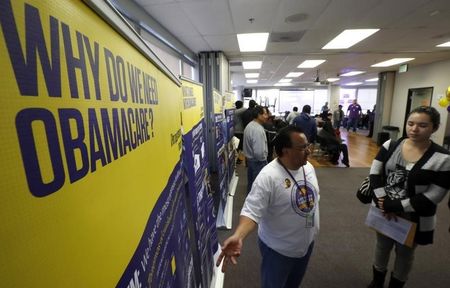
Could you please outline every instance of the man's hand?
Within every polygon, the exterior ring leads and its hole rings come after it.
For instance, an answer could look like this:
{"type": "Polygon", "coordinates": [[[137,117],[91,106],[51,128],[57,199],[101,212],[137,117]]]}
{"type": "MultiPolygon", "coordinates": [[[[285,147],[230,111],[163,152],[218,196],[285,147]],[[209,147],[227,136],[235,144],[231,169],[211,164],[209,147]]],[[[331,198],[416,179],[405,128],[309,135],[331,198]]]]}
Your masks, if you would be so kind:
{"type": "Polygon", "coordinates": [[[241,253],[242,245],[242,239],[240,238],[236,235],[232,235],[232,236],[225,240],[223,247],[221,252],[216,263],[217,268],[223,260],[223,263],[221,271],[225,273],[227,265],[231,261],[232,264],[235,265],[237,264],[237,257],[239,257],[241,253]]]}

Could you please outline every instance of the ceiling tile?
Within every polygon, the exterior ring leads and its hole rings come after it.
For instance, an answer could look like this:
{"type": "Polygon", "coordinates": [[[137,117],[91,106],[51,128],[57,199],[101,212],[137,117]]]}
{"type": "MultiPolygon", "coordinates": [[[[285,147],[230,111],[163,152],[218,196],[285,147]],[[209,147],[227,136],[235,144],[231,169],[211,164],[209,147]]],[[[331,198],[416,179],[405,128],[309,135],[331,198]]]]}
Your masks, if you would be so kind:
{"type": "Polygon", "coordinates": [[[193,24],[196,30],[202,35],[231,34],[234,33],[234,29],[230,12],[227,1],[218,0],[203,2],[204,1],[182,2],[179,4],[186,16],[193,24]]]}
{"type": "Polygon", "coordinates": [[[190,21],[187,17],[183,10],[180,9],[179,4],[175,3],[169,3],[171,4],[157,5],[146,5],[145,10],[163,26],[168,30],[174,35],[180,39],[179,35],[199,35],[194,25],[190,21]]]}
{"type": "Polygon", "coordinates": [[[280,0],[229,0],[233,23],[234,23],[236,33],[268,32],[272,32],[272,24],[274,20],[274,17],[277,13],[280,0]],[[249,19],[255,19],[252,23],[249,19]]]}

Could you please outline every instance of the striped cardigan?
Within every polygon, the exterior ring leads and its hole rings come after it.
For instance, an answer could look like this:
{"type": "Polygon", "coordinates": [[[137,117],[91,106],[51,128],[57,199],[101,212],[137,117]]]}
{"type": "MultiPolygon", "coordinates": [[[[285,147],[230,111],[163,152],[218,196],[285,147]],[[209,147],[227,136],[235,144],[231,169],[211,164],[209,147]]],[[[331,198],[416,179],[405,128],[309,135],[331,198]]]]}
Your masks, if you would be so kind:
{"type": "MultiPolygon", "coordinates": [[[[446,195],[450,187],[450,152],[433,142],[429,148],[409,172],[407,183],[406,199],[390,199],[388,196],[384,201],[384,209],[386,212],[403,213],[408,213],[409,219],[418,224],[415,239],[416,244],[424,245],[433,243],[433,234],[436,223],[436,215],[437,205],[446,195]]],[[[389,158],[392,153],[405,138],[402,138],[396,143],[389,147],[391,139],[384,143],[373,162],[370,171],[370,182],[375,194],[374,200],[387,196],[385,189],[385,176],[387,173],[387,167],[395,166],[394,159],[389,158]]]]}

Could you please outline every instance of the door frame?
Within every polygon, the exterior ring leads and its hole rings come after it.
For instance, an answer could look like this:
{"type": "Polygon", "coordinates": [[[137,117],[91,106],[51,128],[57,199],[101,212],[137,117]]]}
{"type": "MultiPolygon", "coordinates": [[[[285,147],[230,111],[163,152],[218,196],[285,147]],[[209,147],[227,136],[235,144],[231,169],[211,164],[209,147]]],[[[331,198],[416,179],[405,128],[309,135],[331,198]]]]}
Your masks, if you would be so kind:
{"type": "Polygon", "coordinates": [[[403,127],[403,137],[406,137],[406,125],[408,116],[411,111],[412,100],[414,92],[422,90],[429,90],[430,96],[430,100],[428,104],[428,106],[431,106],[433,94],[434,87],[421,87],[419,88],[410,88],[408,89],[408,93],[406,107],[404,120],[403,127]]]}

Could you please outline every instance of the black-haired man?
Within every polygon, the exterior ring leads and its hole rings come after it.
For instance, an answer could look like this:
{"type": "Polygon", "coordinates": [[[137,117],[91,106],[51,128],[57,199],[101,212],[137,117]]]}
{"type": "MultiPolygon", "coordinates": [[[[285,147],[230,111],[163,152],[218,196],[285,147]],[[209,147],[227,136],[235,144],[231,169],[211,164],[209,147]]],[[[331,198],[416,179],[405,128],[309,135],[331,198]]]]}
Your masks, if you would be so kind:
{"type": "Polygon", "coordinates": [[[237,258],[241,253],[243,242],[247,235],[258,226],[259,245],[262,257],[261,274],[261,284],[262,288],[271,287],[299,287],[304,276],[319,228],[319,190],[316,175],[313,167],[307,160],[310,145],[304,133],[298,128],[291,125],[282,129],[274,140],[275,149],[279,157],[266,165],[257,177],[250,193],[247,197],[242,210],[238,227],[232,236],[225,240],[217,262],[218,267],[223,260],[222,270],[224,273],[229,263],[237,264],[237,258]]]}
{"type": "Polygon", "coordinates": [[[254,111],[254,119],[247,126],[244,130],[244,137],[243,150],[248,168],[247,175],[247,193],[249,193],[254,180],[263,167],[267,164],[268,148],[266,134],[263,124],[267,122],[269,114],[266,108],[261,106],[255,106],[254,111]]]}
{"type": "Polygon", "coordinates": [[[317,124],[315,118],[310,115],[311,111],[311,106],[309,105],[304,105],[302,109],[302,113],[293,120],[293,125],[302,129],[307,137],[307,138],[310,143],[314,143],[317,135],[317,124]]]}

